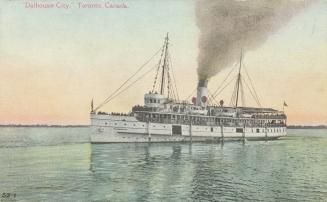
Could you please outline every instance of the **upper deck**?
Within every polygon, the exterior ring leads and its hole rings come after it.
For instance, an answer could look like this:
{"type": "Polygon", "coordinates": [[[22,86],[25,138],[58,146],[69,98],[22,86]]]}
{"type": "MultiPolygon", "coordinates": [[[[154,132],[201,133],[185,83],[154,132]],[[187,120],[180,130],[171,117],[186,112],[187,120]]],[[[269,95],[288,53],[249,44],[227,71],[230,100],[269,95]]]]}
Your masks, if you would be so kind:
{"type": "Polygon", "coordinates": [[[208,106],[204,107],[198,106],[192,104],[184,103],[167,102],[160,105],[160,107],[136,106],[133,107],[131,114],[136,117],[139,121],[164,123],[181,124],[211,125],[248,126],[285,126],[287,117],[283,112],[269,108],[237,107],[239,108],[216,106],[208,106]]]}

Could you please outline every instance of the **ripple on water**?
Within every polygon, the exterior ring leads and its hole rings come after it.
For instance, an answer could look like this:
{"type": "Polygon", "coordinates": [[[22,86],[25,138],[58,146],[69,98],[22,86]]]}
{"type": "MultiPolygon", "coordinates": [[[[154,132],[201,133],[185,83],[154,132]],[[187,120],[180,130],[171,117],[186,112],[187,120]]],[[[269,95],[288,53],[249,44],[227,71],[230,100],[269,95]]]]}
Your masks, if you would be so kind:
{"type": "Polygon", "coordinates": [[[191,145],[187,144],[110,144],[96,145],[84,144],[88,139],[88,129],[83,128],[65,129],[0,129],[0,168],[2,175],[0,189],[17,194],[18,200],[35,201],[49,200],[54,201],[101,201],[105,200],[118,201],[253,201],[318,201],[327,199],[327,130],[307,130],[303,131],[289,130],[290,135],[282,140],[265,142],[261,141],[253,142],[249,141],[244,144],[236,142],[227,142],[223,145],[217,144],[195,143],[191,145]]]}

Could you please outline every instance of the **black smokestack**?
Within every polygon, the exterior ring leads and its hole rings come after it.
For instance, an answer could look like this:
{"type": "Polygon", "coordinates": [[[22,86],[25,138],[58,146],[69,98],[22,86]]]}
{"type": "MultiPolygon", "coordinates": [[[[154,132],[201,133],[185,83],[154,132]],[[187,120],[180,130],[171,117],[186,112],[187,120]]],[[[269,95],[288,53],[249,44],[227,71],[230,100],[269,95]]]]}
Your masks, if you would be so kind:
{"type": "Polygon", "coordinates": [[[208,85],[208,80],[199,80],[198,83],[198,87],[207,87],[208,85]]]}
{"type": "Polygon", "coordinates": [[[203,107],[207,106],[208,102],[208,91],[207,87],[208,83],[208,80],[199,80],[198,83],[197,91],[197,95],[196,104],[199,106],[203,106],[203,107]]]}
{"type": "Polygon", "coordinates": [[[256,48],[266,41],[269,36],[290,21],[291,17],[295,15],[315,0],[197,0],[196,5],[196,12],[197,24],[200,30],[199,50],[198,61],[198,74],[199,80],[208,80],[224,68],[227,67],[238,60],[241,49],[250,50],[256,48]]]}

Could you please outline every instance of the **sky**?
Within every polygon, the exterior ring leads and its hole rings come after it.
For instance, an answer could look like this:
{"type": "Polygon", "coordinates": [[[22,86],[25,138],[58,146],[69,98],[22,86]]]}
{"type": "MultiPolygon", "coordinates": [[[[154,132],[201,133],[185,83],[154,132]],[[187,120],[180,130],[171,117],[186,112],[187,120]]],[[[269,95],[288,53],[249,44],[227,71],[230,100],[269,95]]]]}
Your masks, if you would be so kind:
{"type": "MultiPolygon", "coordinates": [[[[100,103],[117,88],[163,45],[165,35],[169,31],[170,41],[170,52],[180,97],[187,98],[197,86],[197,65],[199,30],[196,25],[194,1],[162,1],[158,0],[116,1],[118,3],[123,3],[129,8],[79,8],[77,2],[86,3],[91,1],[48,1],[2,0],[0,4],[0,124],[89,124],[90,103],[93,97],[95,106],[100,103]],[[69,4],[70,9],[54,8],[26,8],[34,2],[69,4]]],[[[290,22],[269,37],[267,41],[255,50],[245,51],[243,60],[244,66],[251,76],[262,106],[275,108],[281,111],[284,100],[289,106],[285,108],[289,124],[306,124],[310,125],[327,124],[327,1],[319,1],[293,17],[290,22]]],[[[134,105],[143,104],[143,94],[151,90],[155,73],[154,71],[104,107],[100,111],[129,112],[134,105]]],[[[225,69],[209,81],[209,90],[213,92],[230,71],[230,67],[225,69]]],[[[216,99],[224,99],[228,104],[234,87],[230,86],[216,99]]],[[[250,95],[246,100],[247,106],[256,106],[250,95]]],[[[144,70],[151,68],[158,62],[159,58],[155,58],[144,70]]],[[[92,1],[101,4],[105,1],[92,1]]]]}

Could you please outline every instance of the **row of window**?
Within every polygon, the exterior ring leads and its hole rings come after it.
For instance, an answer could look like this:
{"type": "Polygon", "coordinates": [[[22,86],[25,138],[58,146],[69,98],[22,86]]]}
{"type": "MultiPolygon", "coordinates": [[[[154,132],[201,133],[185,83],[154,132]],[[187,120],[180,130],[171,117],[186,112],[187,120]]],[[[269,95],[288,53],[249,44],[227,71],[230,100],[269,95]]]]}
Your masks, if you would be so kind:
{"type": "MultiPolygon", "coordinates": [[[[124,137],[124,136],[121,138],[126,139],[131,139],[140,140],[138,139],[147,141],[148,139],[148,137],[141,138],[143,137],[140,138],[136,137],[137,138],[133,137],[124,137]]],[[[162,140],[167,141],[171,141],[171,139],[165,138],[166,139],[161,139],[162,142],[162,140]]],[[[173,140],[177,140],[179,139],[175,139],[173,140]]]]}
{"type": "MultiPolygon", "coordinates": [[[[161,114],[163,115],[155,114],[149,114],[151,115],[150,117],[156,119],[161,118],[159,119],[164,119],[181,120],[187,120],[204,121],[209,121],[219,123],[220,121],[223,123],[236,123],[234,122],[243,123],[263,123],[276,123],[277,120],[262,120],[244,119],[224,119],[209,117],[201,117],[191,116],[179,115],[161,114]]],[[[143,114],[146,116],[144,117],[148,117],[150,116],[147,114],[143,114]]],[[[283,123],[282,121],[281,123],[283,123]]]]}
{"type": "MultiPolygon", "coordinates": [[[[115,123],[113,124],[116,126],[119,124],[115,123]]],[[[124,123],[124,126],[127,126],[127,123],[124,123]]],[[[105,125],[109,124],[107,123],[109,122],[105,122],[105,125]]],[[[142,123],[142,127],[145,127],[144,123],[143,125],[142,123]]],[[[154,125],[152,125],[152,127],[157,127],[154,125]]],[[[133,126],[136,126],[136,124],[133,124],[133,126]]],[[[163,127],[166,128],[165,124],[163,127]]]]}
{"type": "MultiPolygon", "coordinates": [[[[285,128],[274,128],[272,129],[267,129],[267,132],[285,132],[285,128]]],[[[236,128],[236,132],[238,133],[242,133],[243,132],[243,128],[236,128]]],[[[260,129],[257,128],[257,129],[252,128],[252,132],[253,134],[256,130],[256,133],[260,133],[260,129]]],[[[212,133],[214,130],[214,129],[212,126],[210,130],[212,133]]],[[[265,133],[265,129],[261,129],[262,134],[264,131],[265,133]]],[[[208,128],[205,128],[205,130],[208,130],[208,128]]],[[[198,129],[198,127],[195,128],[198,129]]]]}
{"type": "MultiPolygon", "coordinates": [[[[268,127],[267,132],[285,132],[285,128],[269,128],[268,127]]],[[[256,129],[256,132],[259,133],[260,133],[260,129],[256,129]]],[[[265,129],[261,129],[261,132],[265,132],[265,129]]],[[[212,133],[214,129],[212,128],[214,127],[211,127],[211,131],[212,133]]],[[[255,129],[252,128],[252,132],[255,132],[255,129]]],[[[126,122],[125,124],[124,122],[124,126],[127,126],[126,122]]],[[[145,127],[144,123],[143,125],[142,123],[142,127],[145,127]]],[[[109,122],[105,122],[106,126],[108,123],[109,122]]],[[[152,125],[152,127],[157,127],[154,125],[152,125]]],[[[117,125],[117,123],[114,123],[114,125],[117,125]]],[[[136,126],[136,124],[133,124],[133,126],[136,126]]],[[[208,128],[205,128],[205,130],[208,130],[208,128]]],[[[165,124],[163,127],[166,128],[165,124]]],[[[238,133],[238,128],[236,130],[238,133]]],[[[199,129],[197,126],[196,129],[199,129]]],[[[243,128],[242,131],[243,133],[243,128]]]]}
{"type": "Polygon", "coordinates": [[[154,99],[151,99],[147,100],[147,103],[160,103],[160,100],[154,99]]]}

